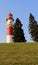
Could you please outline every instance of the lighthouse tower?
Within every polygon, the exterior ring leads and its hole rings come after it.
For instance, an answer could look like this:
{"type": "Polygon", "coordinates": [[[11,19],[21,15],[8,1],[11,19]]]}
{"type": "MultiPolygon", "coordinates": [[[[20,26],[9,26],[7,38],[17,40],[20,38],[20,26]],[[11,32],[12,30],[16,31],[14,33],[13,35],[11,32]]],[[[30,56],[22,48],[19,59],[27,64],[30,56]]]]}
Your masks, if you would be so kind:
{"type": "Polygon", "coordinates": [[[13,31],[14,27],[12,26],[14,26],[14,22],[12,21],[14,21],[13,16],[11,13],[9,13],[6,20],[6,29],[7,37],[7,41],[5,42],[10,43],[14,42],[13,41],[13,31]]]}

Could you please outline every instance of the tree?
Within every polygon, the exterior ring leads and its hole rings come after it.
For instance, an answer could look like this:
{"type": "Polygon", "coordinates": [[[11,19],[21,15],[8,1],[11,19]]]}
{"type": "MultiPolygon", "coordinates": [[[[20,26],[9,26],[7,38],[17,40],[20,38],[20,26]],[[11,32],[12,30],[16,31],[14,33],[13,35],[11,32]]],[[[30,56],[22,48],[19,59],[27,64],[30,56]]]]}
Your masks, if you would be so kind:
{"type": "Polygon", "coordinates": [[[38,42],[38,26],[36,21],[33,15],[30,13],[29,22],[29,32],[31,35],[31,37],[33,40],[38,42]]]}
{"type": "Polygon", "coordinates": [[[14,39],[13,37],[15,43],[16,42],[26,42],[24,35],[24,32],[22,28],[23,25],[22,25],[20,20],[17,18],[15,22],[14,29],[14,39]]]}

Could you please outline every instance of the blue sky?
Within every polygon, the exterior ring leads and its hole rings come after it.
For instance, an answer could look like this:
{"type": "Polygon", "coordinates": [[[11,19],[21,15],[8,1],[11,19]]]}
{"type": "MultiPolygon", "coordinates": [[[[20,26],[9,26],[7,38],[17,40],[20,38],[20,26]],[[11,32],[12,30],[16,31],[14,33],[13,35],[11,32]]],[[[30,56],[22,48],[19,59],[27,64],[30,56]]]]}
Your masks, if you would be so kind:
{"type": "Polygon", "coordinates": [[[28,25],[29,27],[29,16],[30,12],[33,14],[37,22],[38,20],[38,0],[0,0],[0,42],[6,42],[6,18],[8,13],[11,12],[13,14],[14,20],[15,22],[16,18],[19,18],[20,19],[22,24],[23,24],[23,28],[26,40],[29,42],[29,41],[33,41],[31,39],[31,37],[28,30],[29,30],[28,25]]]}

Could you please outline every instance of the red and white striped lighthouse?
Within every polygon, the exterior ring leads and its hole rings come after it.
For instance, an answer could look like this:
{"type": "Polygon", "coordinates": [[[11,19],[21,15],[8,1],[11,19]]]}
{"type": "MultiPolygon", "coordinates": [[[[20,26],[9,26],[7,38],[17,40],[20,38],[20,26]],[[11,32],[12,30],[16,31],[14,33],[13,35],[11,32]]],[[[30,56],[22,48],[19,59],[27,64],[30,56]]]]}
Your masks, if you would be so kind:
{"type": "Polygon", "coordinates": [[[7,43],[9,43],[13,42],[13,31],[14,27],[12,26],[14,26],[14,22],[12,21],[14,21],[13,16],[11,13],[9,13],[6,20],[6,27],[7,39],[7,43]]]}

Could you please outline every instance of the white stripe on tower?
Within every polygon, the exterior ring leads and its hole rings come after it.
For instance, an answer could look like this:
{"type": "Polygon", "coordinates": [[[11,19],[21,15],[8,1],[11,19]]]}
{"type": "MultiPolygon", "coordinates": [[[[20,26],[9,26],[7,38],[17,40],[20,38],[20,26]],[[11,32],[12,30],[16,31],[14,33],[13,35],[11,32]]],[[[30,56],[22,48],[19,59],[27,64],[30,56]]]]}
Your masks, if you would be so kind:
{"type": "Polygon", "coordinates": [[[9,13],[6,20],[6,27],[7,39],[7,43],[9,43],[13,42],[13,27],[14,29],[13,24],[14,26],[13,20],[14,22],[13,15],[10,13],[9,13]]]}
{"type": "Polygon", "coordinates": [[[12,40],[13,36],[11,35],[7,35],[7,43],[12,43],[13,42],[13,38],[12,40]]]}

